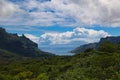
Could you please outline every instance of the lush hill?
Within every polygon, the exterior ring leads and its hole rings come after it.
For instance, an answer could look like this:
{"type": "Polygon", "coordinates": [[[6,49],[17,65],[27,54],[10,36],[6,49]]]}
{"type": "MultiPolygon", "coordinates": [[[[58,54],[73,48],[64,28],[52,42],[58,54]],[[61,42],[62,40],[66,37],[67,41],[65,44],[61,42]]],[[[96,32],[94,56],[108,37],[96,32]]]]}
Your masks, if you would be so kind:
{"type": "Polygon", "coordinates": [[[1,65],[0,68],[0,80],[120,80],[120,44],[117,44],[115,45],[110,42],[105,42],[100,44],[99,50],[89,50],[83,53],[80,53],[73,56],[58,56],[46,58],[28,59],[27,59],[18,60],[13,62],[7,61],[3,61],[5,62],[9,62],[9,63],[1,65]]]}
{"type": "Polygon", "coordinates": [[[101,44],[102,43],[108,41],[113,42],[111,43],[116,44],[120,42],[120,36],[109,36],[111,37],[101,38],[99,42],[95,43],[93,43],[82,45],[72,50],[71,52],[74,53],[84,52],[86,50],[90,48],[92,49],[96,49],[96,51],[101,44]]]}
{"type": "Polygon", "coordinates": [[[10,52],[17,53],[15,54],[23,57],[43,57],[48,56],[52,56],[54,55],[40,50],[38,49],[38,45],[30,40],[31,39],[26,38],[24,35],[20,36],[19,36],[16,34],[7,33],[5,30],[6,29],[0,28],[0,49],[3,49],[10,52]]]}

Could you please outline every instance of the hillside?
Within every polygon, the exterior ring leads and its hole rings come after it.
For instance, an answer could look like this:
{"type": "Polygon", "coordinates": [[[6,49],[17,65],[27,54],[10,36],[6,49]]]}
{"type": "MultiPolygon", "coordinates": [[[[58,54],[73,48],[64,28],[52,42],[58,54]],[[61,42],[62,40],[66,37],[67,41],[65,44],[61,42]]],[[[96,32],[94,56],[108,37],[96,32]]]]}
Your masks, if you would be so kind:
{"type": "Polygon", "coordinates": [[[117,37],[113,36],[109,36],[111,37],[101,38],[99,42],[95,43],[91,43],[83,45],[80,46],[72,50],[71,52],[74,53],[84,52],[86,50],[90,48],[97,50],[101,43],[108,41],[113,42],[111,43],[116,44],[120,42],[120,36],[115,36],[117,37]]]}
{"type": "Polygon", "coordinates": [[[91,48],[95,49],[97,44],[98,43],[89,43],[91,44],[80,45],[82,46],[78,47],[71,51],[73,53],[75,53],[84,52],[86,49],[91,48]]]}
{"type": "Polygon", "coordinates": [[[116,44],[116,45],[106,42],[107,43],[102,43],[100,46],[100,50],[94,50],[87,52],[77,54],[73,56],[58,56],[46,58],[27,59],[18,60],[13,62],[7,61],[3,61],[6,62],[10,62],[6,64],[1,64],[0,69],[0,80],[120,80],[120,44],[116,44]],[[111,51],[112,49],[112,53],[111,51]]]}
{"type": "Polygon", "coordinates": [[[3,49],[12,53],[16,53],[16,55],[18,55],[22,57],[43,57],[52,56],[53,54],[48,53],[40,50],[39,48],[38,50],[38,45],[29,39],[24,36],[25,35],[19,36],[16,34],[7,33],[5,30],[6,29],[0,28],[0,49],[3,49]]]}

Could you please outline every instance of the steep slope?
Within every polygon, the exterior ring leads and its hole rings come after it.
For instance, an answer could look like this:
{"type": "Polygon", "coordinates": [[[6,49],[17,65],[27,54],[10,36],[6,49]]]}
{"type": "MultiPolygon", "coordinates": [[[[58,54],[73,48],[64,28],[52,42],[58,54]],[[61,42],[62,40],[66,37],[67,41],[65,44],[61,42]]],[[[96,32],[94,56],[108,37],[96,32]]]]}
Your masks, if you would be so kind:
{"type": "Polygon", "coordinates": [[[7,51],[7,50],[0,49],[0,61],[3,60],[14,59],[12,58],[16,59],[14,58],[20,58],[20,56],[15,53],[7,51]]]}
{"type": "Polygon", "coordinates": [[[109,41],[113,43],[114,44],[116,44],[120,42],[120,36],[111,36],[109,37],[99,39],[101,40],[97,43],[93,43],[82,45],[72,50],[71,52],[74,53],[84,52],[85,50],[89,48],[98,49],[98,48],[100,45],[102,43],[106,41],[109,41]]]}
{"type": "Polygon", "coordinates": [[[24,35],[20,36],[19,36],[16,34],[11,34],[6,32],[5,29],[1,28],[0,29],[0,49],[2,49],[15,53],[17,53],[17,55],[25,57],[42,57],[46,56],[50,56],[54,55],[40,50],[38,49],[38,45],[30,40],[31,39],[26,38],[24,35]]]}
{"type": "Polygon", "coordinates": [[[72,53],[76,53],[83,52],[87,49],[90,48],[96,49],[95,48],[97,44],[98,43],[89,43],[91,44],[80,45],[82,46],[78,47],[71,51],[72,53]]]}

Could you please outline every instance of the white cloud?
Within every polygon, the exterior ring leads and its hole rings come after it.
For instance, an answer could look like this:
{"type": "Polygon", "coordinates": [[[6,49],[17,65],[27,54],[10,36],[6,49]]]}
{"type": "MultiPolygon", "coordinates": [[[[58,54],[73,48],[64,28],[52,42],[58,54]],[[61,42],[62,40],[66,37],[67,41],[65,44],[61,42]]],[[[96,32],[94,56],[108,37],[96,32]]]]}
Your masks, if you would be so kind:
{"type": "Polygon", "coordinates": [[[5,18],[3,17],[11,16],[16,10],[16,6],[13,4],[5,0],[0,0],[0,17],[5,18]]]}
{"type": "MultiPolygon", "coordinates": [[[[15,4],[18,6],[19,6],[19,10],[10,18],[1,19],[0,22],[1,24],[5,25],[19,25],[36,26],[50,26],[54,25],[69,26],[89,25],[98,25],[115,27],[119,27],[120,25],[120,0],[56,0],[46,1],[42,2],[38,0],[23,0],[25,1],[21,1],[15,4]]],[[[16,10],[13,4],[5,0],[1,0],[0,3],[2,8],[0,10],[1,11],[0,16],[12,14],[10,13],[13,13],[15,9],[16,10]],[[8,12],[9,14],[7,14],[8,12]]]]}
{"type": "Polygon", "coordinates": [[[91,29],[80,28],[76,28],[72,31],[69,31],[61,33],[54,33],[56,32],[52,33],[46,33],[40,36],[40,42],[38,43],[43,44],[51,45],[62,44],[71,44],[71,42],[74,46],[75,43],[82,43],[82,42],[86,43],[90,43],[99,41],[100,38],[103,37],[109,36],[110,35],[106,32],[102,30],[98,31],[91,29]]]}
{"type": "Polygon", "coordinates": [[[39,42],[39,37],[35,36],[31,34],[24,34],[25,36],[34,42],[37,43],[39,42]]]}
{"type": "Polygon", "coordinates": [[[110,26],[120,26],[120,14],[119,16],[120,12],[120,0],[70,0],[71,2],[72,3],[73,3],[79,6],[78,9],[74,10],[79,12],[75,12],[77,13],[76,16],[78,18],[78,22],[83,22],[85,24],[89,24],[87,25],[92,24],[92,25],[95,24],[110,26]]]}

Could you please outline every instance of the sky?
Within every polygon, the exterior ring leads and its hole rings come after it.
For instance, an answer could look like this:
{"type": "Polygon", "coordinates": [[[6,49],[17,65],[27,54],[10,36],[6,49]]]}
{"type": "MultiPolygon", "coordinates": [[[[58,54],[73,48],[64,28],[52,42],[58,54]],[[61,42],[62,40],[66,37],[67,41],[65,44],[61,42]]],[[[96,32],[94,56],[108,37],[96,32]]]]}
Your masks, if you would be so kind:
{"type": "Polygon", "coordinates": [[[45,51],[54,53],[60,55],[66,55],[70,54],[69,51],[79,46],[84,44],[98,42],[102,37],[113,36],[120,36],[120,0],[0,0],[0,27],[1,27],[5,28],[8,32],[13,33],[18,33],[16,34],[21,35],[23,34],[30,39],[36,43],[37,43],[40,49],[45,51]]]}

